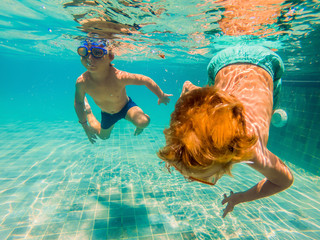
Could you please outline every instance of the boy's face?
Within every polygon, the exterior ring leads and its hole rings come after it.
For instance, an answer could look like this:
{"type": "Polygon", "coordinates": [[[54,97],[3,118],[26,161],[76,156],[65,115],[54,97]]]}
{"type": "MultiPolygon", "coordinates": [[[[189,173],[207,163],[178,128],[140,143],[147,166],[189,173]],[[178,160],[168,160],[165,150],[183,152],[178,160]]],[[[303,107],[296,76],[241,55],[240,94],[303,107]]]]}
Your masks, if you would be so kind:
{"type": "MultiPolygon", "coordinates": [[[[105,54],[101,57],[94,57],[92,53],[93,52],[89,52],[87,56],[81,56],[81,62],[85,68],[89,71],[95,72],[97,71],[104,70],[106,66],[106,65],[110,65],[111,61],[109,53],[105,54]]],[[[92,46],[90,45],[92,44],[88,44],[87,48],[90,50],[92,46]]]]}
{"type": "Polygon", "coordinates": [[[218,174],[222,169],[220,164],[216,164],[205,170],[199,170],[201,171],[193,170],[187,170],[189,171],[183,170],[179,170],[182,175],[192,181],[197,181],[206,184],[211,185],[215,185],[219,179],[218,174]]]}

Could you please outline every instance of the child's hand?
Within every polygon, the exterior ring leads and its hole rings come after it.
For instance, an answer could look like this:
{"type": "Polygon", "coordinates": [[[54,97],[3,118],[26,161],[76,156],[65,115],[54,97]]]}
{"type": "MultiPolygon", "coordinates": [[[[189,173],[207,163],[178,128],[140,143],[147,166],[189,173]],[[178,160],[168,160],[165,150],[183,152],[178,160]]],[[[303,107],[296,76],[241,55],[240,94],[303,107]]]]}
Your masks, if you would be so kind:
{"type": "Polygon", "coordinates": [[[168,98],[174,95],[170,94],[166,94],[164,93],[162,97],[158,99],[158,105],[162,103],[164,103],[166,105],[170,102],[170,98],[168,98]]]}
{"type": "Polygon", "coordinates": [[[183,85],[182,92],[181,91],[180,97],[189,91],[188,88],[188,86],[192,83],[189,81],[185,81],[183,85]]]}
{"type": "Polygon", "coordinates": [[[234,194],[233,191],[230,191],[230,195],[228,198],[226,194],[222,195],[224,196],[224,199],[222,201],[223,206],[226,202],[227,204],[227,205],[225,209],[224,208],[223,218],[230,212],[232,212],[234,208],[234,206],[240,203],[240,193],[238,193],[234,194]]]}
{"type": "Polygon", "coordinates": [[[180,95],[180,97],[189,92],[195,89],[201,88],[193,84],[189,81],[185,81],[183,85],[182,91],[180,95]]]}

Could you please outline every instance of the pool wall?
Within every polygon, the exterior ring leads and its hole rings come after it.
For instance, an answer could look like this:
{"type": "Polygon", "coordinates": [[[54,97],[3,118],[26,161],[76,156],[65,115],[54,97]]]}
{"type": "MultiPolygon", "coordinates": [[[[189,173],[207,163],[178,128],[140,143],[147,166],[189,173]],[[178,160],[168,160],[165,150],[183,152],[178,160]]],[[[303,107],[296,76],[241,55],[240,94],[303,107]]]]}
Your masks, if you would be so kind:
{"type": "Polygon", "coordinates": [[[287,125],[281,128],[278,128],[271,125],[268,145],[269,149],[281,158],[300,166],[300,167],[317,175],[320,175],[320,123],[320,81],[302,81],[286,80],[286,78],[283,82],[282,88],[280,96],[279,107],[287,112],[288,118],[287,125]]]}

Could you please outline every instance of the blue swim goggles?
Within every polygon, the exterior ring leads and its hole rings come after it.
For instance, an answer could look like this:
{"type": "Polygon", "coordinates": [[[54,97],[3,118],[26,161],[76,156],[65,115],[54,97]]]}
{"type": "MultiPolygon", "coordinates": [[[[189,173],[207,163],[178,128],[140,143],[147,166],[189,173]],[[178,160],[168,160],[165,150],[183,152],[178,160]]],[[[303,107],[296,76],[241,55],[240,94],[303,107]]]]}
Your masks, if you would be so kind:
{"type": "Polygon", "coordinates": [[[77,51],[80,56],[85,57],[86,57],[91,53],[93,57],[97,58],[101,58],[106,54],[109,52],[106,49],[102,48],[106,46],[103,44],[95,43],[91,43],[91,47],[89,50],[88,45],[89,44],[85,41],[83,41],[81,46],[78,47],[77,51]]]}

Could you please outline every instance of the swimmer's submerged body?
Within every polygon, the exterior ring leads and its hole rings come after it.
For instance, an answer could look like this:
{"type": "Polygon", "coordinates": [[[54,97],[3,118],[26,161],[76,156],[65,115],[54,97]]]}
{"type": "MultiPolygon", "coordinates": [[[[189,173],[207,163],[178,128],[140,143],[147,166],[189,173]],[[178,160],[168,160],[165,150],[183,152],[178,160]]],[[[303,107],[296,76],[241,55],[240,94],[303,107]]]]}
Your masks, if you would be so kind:
{"type": "Polygon", "coordinates": [[[108,139],[114,126],[117,121],[123,118],[133,123],[136,127],[134,135],[139,135],[150,122],[150,117],[127,96],[126,89],[126,85],[144,85],[158,97],[158,104],[164,103],[166,105],[170,100],[170,94],[165,94],[155,82],[150,78],[143,75],[130,73],[118,70],[111,63],[114,58],[114,55],[104,42],[86,41],[78,48],[78,52],[81,57],[81,62],[87,71],[78,78],[76,83],[75,102],[75,109],[81,124],[90,142],[94,143],[97,136],[102,139],[108,139]],[[93,114],[85,96],[86,94],[90,95],[102,112],[102,126],[93,114]]]}
{"type": "Polygon", "coordinates": [[[222,204],[227,204],[223,214],[223,218],[233,210],[234,206],[240,203],[247,202],[275,194],[291,186],[293,182],[293,177],[287,166],[274,154],[267,149],[267,144],[271,119],[273,111],[274,91],[279,86],[279,80],[283,71],[283,64],[279,56],[265,48],[255,51],[253,47],[239,47],[235,49],[228,49],[215,55],[208,66],[209,79],[208,84],[214,86],[201,88],[187,81],[184,85],[181,96],[177,103],[170,122],[170,128],[165,130],[166,140],[166,146],[160,150],[158,154],[169,166],[173,166],[187,178],[211,185],[215,185],[224,173],[230,174],[232,165],[243,161],[266,177],[248,191],[236,193],[231,192],[230,196],[225,195],[222,204]]]}

